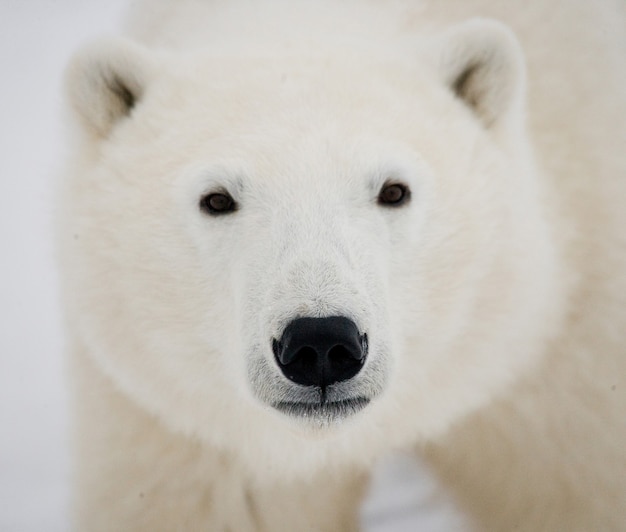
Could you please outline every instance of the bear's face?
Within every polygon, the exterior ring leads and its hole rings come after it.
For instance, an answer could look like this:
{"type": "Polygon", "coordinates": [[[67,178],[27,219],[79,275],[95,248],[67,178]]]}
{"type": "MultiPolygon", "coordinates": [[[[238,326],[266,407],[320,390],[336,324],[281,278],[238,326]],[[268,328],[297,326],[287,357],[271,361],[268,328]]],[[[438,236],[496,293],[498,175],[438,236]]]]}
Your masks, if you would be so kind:
{"type": "Polygon", "coordinates": [[[548,235],[535,199],[537,185],[521,124],[522,74],[517,50],[505,30],[489,22],[469,23],[441,39],[439,61],[429,60],[434,45],[401,60],[338,56],[267,57],[157,56],[125,43],[83,56],[71,72],[73,98],[87,133],[83,155],[68,187],[67,267],[77,328],[89,352],[119,387],[171,427],[239,452],[251,465],[279,460],[302,470],[322,460],[368,459],[384,448],[435,435],[462,414],[478,407],[510,381],[509,375],[532,362],[528,354],[544,334],[542,293],[553,273],[548,235]],[[367,450],[355,451],[354,446],[367,438],[367,450]]]}

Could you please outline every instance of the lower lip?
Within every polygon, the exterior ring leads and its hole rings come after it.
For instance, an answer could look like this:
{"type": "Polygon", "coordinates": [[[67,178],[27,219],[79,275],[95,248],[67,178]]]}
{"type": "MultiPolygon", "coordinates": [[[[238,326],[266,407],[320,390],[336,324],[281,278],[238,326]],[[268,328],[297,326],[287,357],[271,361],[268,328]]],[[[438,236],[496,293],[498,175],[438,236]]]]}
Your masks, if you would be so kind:
{"type": "Polygon", "coordinates": [[[298,418],[307,418],[315,420],[338,420],[346,418],[357,413],[370,403],[370,399],[363,397],[357,397],[340,401],[311,403],[305,402],[279,402],[272,405],[275,409],[291,417],[298,418]]]}

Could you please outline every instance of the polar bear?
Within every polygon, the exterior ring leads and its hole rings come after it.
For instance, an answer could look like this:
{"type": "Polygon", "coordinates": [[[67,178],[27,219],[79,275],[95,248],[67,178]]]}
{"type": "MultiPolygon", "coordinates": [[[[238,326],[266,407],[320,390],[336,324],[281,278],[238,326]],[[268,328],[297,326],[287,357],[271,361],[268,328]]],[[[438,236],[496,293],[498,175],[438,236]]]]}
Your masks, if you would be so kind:
{"type": "Polygon", "coordinates": [[[67,70],[67,95],[72,114],[74,149],[62,187],[59,232],[75,410],[75,528],[82,531],[140,530],[319,531],[357,530],[358,510],[374,462],[391,450],[409,450],[425,457],[476,530],[574,531],[623,530],[626,526],[626,100],[624,6],[616,1],[545,2],[350,0],[345,2],[152,0],[132,7],[126,36],[98,41],[79,52],[67,70]]]}

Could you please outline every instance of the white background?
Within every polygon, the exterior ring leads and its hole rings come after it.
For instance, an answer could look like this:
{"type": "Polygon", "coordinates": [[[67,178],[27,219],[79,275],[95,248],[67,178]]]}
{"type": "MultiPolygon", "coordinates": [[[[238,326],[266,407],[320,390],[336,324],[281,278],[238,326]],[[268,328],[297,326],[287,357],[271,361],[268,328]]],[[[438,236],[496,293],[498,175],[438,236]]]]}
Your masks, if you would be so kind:
{"type": "Polygon", "coordinates": [[[67,0],[0,0],[0,532],[51,532],[67,530],[68,464],[67,414],[62,357],[62,340],[55,268],[52,224],[54,183],[58,176],[65,145],[61,117],[61,75],[70,55],[82,42],[115,28],[123,3],[119,0],[93,1],[67,0]]]}
{"type": "MultiPolygon", "coordinates": [[[[52,532],[68,530],[69,460],[67,401],[63,361],[63,346],[54,255],[53,222],[55,185],[62,164],[65,142],[62,120],[61,80],[63,70],[70,56],[81,44],[103,33],[112,33],[118,28],[125,0],[0,0],[0,532],[52,532]]],[[[368,531],[449,531],[458,528],[450,522],[450,512],[440,512],[445,506],[418,465],[401,458],[391,462],[377,483],[376,495],[366,509],[368,531]]]]}

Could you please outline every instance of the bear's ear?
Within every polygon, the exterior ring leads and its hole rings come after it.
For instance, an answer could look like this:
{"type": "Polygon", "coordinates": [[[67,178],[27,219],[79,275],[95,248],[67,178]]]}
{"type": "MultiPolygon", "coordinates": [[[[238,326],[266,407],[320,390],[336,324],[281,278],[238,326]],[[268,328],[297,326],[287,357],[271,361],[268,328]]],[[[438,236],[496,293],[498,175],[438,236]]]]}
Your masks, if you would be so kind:
{"type": "Polygon", "coordinates": [[[66,91],[71,106],[78,116],[83,127],[97,138],[106,138],[118,122],[129,116],[143,96],[153,68],[152,59],[147,51],[142,47],[124,39],[115,38],[98,41],[87,46],[76,54],[69,65],[66,74],[66,91]]]}
{"type": "Polygon", "coordinates": [[[488,128],[496,126],[518,111],[524,97],[525,85],[525,76],[523,55],[519,43],[511,30],[505,25],[495,21],[486,19],[472,19],[453,28],[444,34],[439,60],[439,68],[445,82],[449,88],[478,118],[488,128]]]}

